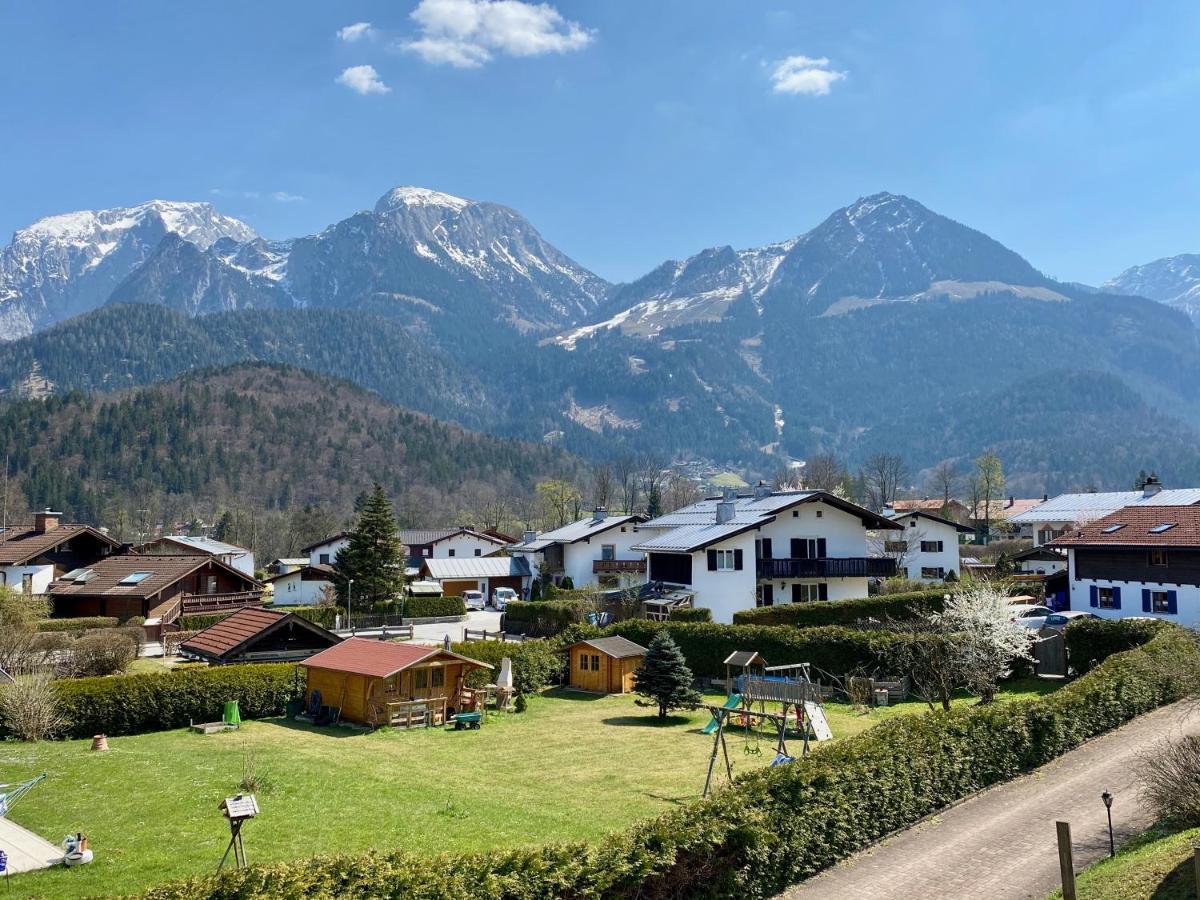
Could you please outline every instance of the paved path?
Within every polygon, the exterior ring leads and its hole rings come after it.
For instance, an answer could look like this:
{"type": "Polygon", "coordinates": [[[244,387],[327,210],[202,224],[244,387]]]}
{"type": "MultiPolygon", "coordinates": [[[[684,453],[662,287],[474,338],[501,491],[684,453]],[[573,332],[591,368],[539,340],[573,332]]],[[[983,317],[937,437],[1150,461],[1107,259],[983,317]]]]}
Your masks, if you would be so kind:
{"type": "Polygon", "coordinates": [[[62,861],[63,854],[62,850],[40,837],[5,818],[0,816],[0,850],[4,850],[8,856],[8,870],[13,874],[47,868],[62,861]]]}
{"type": "Polygon", "coordinates": [[[1061,819],[1071,823],[1076,871],[1108,854],[1108,840],[1105,810],[1099,795],[1107,789],[1114,795],[1113,818],[1118,845],[1143,830],[1153,819],[1137,797],[1141,755],[1162,739],[1183,734],[1200,734],[1200,702],[1184,701],[1141,717],[1119,730],[1096,739],[1017,780],[987,790],[922,823],[897,834],[783,894],[780,900],[923,900],[927,898],[971,898],[975,900],[1008,900],[1018,898],[1044,898],[1060,884],[1054,822],[1061,819]]]}

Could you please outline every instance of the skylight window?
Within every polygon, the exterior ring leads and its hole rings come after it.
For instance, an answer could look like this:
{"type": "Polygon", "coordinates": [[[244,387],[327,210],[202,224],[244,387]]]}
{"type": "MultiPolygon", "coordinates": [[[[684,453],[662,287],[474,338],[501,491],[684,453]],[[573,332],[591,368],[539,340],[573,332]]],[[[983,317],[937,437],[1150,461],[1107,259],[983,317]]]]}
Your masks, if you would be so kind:
{"type": "Polygon", "coordinates": [[[79,568],[70,571],[61,577],[61,580],[78,584],[86,583],[95,578],[95,571],[89,568],[79,568]]]}
{"type": "Polygon", "coordinates": [[[1105,527],[1102,531],[1103,534],[1112,534],[1126,527],[1124,523],[1119,524],[1115,524],[1105,527]]]}
{"type": "Polygon", "coordinates": [[[135,572],[128,575],[119,581],[117,585],[124,586],[130,586],[139,584],[146,579],[150,577],[152,573],[148,572],[135,572]]]}
{"type": "Polygon", "coordinates": [[[1150,533],[1155,534],[1161,534],[1174,528],[1177,523],[1164,523],[1157,525],[1150,529],[1150,533]]]}

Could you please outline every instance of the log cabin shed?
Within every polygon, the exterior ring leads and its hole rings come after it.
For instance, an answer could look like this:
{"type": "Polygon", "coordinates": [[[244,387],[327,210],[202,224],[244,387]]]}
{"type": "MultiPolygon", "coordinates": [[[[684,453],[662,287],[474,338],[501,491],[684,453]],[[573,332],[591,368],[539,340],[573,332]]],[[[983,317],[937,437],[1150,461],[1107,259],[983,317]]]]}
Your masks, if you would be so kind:
{"type": "Polygon", "coordinates": [[[290,613],[258,608],[247,608],[238,611],[193,635],[181,644],[179,650],[181,655],[217,665],[256,662],[299,662],[341,642],[342,638],[316,624],[290,613]]]}
{"type": "Polygon", "coordinates": [[[599,693],[610,693],[623,694],[633,691],[635,684],[634,673],[643,662],[647,649],[623,637],[614,636],[578,642],[569,648],[569,686],[575,689],[599,693]]]}
{"type": "Polygon", "coordinates": [[[448,715],[460,709],[465,678],[473,670],[492,666],[439,647],[352,637],[299,663],[306,671],[306,701],[311,704],[313,691],[319,691],[321,704],[339,708],[341,719],[373,727],[388,726],[411,727],[415,725],[443,725],[448,715]]]}

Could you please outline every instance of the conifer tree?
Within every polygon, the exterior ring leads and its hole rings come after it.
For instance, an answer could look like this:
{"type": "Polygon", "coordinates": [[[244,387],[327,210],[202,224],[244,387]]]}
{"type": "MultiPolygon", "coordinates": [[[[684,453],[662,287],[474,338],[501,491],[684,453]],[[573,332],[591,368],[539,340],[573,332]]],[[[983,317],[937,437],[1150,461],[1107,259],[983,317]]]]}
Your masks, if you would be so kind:
{"type": "Polygon", "coordinates": [[[359,605],[394,601],[401,593],[404,583],[404,554],[391,504],[381,485],[375,482],[372,492],[364,498],[353,529],[347,534],[348,543],[338,552],[333,565],[333,581],[340,604],[345,605],[348,598],[353,600],[355,612],[366,607],[359,605]],[[354,584],[351,599],[349,583],[352,579],[354,584]]]}
{"type": "Polygon", "coordinates": [[[663,630],[654,637],[641,665],[635,673],[635,692],[657,703],[659,720],[666,719],[669,710],[692,707],[700,702],[700,695],[693,688],[694,677],[682,652],[667,632],[663,630]]]}

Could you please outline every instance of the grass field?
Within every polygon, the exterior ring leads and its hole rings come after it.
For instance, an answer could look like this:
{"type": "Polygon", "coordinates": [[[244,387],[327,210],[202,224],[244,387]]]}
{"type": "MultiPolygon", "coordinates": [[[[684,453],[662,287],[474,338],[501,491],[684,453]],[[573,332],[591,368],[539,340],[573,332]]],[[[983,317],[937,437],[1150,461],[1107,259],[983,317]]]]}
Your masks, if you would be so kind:
{"type": "MultiPolygon", "coordinates": [[[[346,729],[316,729],[279,719],[246,723],[240,731],[204,737],[181,730],[110,739],[109,753],[91,753],[88,741],[0,744],[0,783],[18,781],[44,771],[50,777],[15,805],[9,818],[55,842],[72,831],[86,831],[97,860],[90,866],[19,875],[14,886],[19,896],[70,897],[132,893],[164,880],[212,872],[225,848],[229,832],[216,806],[224,797],[240,792],[244,764],[253,756],[261,815],[244,829],[250,862],[276,861],[325,853],[399,847],[421,852],[475,850],[597,837],[700,796],[712,742],[697,731],[710,717],[705,711],[673,715],[664,726],[630,697],[603,697],[556,691],[531,699],[524,715],[492,716],[480,731],[359,732],[346,729]]],[[[862,713],[840,703],[825,707],[836,740],[859,733],[890,717],[924,713],[925,705],[913,702],[862,713]]],[[[751,741],[736,732],[728,740],[735,773],[770,763],[774,741],[767,736],[751,741]]],[[[1014,684],[1003,698],[1032,696],[1052,688],[1041,681],[1014,684]]]]}
{"type": "MultiPolygon", "coordinates": [[[[1143,900],[1148,897],[1157,900],[1195,900],[1197,893],[1192,849],[1200,844],[1200,829],[1172,832],[1153,828],[1121,849],[1115,858],[1102,860],[1077,876],[1077,895],[1080,900],[1143,900]]],[[[1061,898],[1061,892],[1056,892],[1055,897],[1061,898]]]]}

